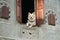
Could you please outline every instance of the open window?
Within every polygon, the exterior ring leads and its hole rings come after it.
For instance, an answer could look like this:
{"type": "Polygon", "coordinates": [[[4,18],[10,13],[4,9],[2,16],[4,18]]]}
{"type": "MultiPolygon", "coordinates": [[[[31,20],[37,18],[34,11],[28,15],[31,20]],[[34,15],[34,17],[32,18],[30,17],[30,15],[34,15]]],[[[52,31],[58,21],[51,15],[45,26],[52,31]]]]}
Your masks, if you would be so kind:
{"type": "Polygon", "coordinates": [[[21,13],[22,11],[22,23],[26,23],[28,19],[28,12],[33,13],[34,11],[34,0],[22,0],[21,3],[22,9],[21,13]]]}
{"type": "Polygon", "coordinates": [[[44,0],[36,0],[35,3],[36,5],[35,6],[36,10],[35,8],[36,16],[36,22],[37,26],[39,26],[43,24],[44,24],[44,0]]]}
{"type": "Polygon", "coordinates": [[[16,0],[17,4],[17,14],[16,15],[18,22],[26,24],[25,23],[27,22],[28,12],[32,12],[30,13],[35,12],[36,14],[36,24],[39,25],[43,24],[44,22],[44,0],[16,0]]]}
{"type": "Polygon", "coordinates": [[[34,0],[17,0],[17,18],[18,16],[17,20],[21,23],[25,23],[24,24],[26,23],[28,18],[27,19],[28,15],[28,12],[32,12],[30,13],[34,12],[34,0]]]}

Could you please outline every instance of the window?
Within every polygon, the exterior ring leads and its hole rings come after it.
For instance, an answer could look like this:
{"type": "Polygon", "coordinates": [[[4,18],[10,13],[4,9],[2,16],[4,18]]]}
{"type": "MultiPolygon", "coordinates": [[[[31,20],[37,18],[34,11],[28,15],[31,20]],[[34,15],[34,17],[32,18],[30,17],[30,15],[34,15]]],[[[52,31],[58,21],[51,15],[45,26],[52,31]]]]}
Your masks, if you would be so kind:
{"type": "Polygon", "coordinates": [[[30,13],[35,12],[36,14],[36,21],[37,25],[40,25],[44,23],[44,2],[43,1],[45,0],[16,0],[17,4],[17,13],[16,17],[19,23],[24,23],[25,24],[27,22],[28,12],[32,12],[30,13]]]}
{"type": "Polygon", "coordinates": [[[0,2],[0,7],[1,5],[0,10],[0,18],[8,19],[9,17],[9,12],[10,14],[9,9],[10,8],[6,6],[8,6],[3,0],[1,4],[0,2]]]}
{"type": "Polygon", "coordinates": [[[9,17],[9,8],[5,6],[2,6],[2,14],[1,18],[3,18],[8,19],[9,17]]]}
{"type": "Polygon", "coordinates": [[[51,25],[55,26],[55,15],[51,14],[49,14],[48,17],[48,24],[51,25]]]}

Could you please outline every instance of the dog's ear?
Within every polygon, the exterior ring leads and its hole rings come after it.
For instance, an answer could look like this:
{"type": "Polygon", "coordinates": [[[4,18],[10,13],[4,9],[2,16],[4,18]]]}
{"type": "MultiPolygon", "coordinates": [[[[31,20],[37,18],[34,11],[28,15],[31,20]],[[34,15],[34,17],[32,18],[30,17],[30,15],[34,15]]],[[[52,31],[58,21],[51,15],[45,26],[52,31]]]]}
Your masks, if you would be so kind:
{"type": "Polygon", "coordinates": [[[35,12],[31,13],[35,15],[35,12]]]}
{"type": "Polygon", "coordinates": [[[28,15],[32,14],[30,13],[29,11],[28,15]]]}
{"type": "Polygon", "coordinates": [[[31,13],[34,15],[35,15],[35,12],[31,13]]]}

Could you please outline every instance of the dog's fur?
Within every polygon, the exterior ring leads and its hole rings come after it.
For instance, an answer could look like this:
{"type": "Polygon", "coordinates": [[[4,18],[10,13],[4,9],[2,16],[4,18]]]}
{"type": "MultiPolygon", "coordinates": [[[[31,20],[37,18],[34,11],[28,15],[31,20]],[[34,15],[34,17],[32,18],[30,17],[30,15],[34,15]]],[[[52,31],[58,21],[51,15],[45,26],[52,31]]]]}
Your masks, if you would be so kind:
{"type": "Polygon", "coordinates": [[[31,15],[30,11],[28,14],[28,18],[27,23],[26,25],[30,28],[36,25],[36,18],[35,13],[34,11],[31,15]]]}

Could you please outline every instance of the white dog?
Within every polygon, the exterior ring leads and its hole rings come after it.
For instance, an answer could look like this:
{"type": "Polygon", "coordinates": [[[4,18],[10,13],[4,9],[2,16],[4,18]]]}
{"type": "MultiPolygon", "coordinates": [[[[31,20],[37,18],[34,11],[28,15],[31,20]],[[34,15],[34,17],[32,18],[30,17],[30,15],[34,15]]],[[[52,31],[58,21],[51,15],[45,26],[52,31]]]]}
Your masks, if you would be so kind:
{"type": "Polygon", "coordinates": [[[26,25],[30,28],[36,25],[36,18],[35,13],[34,11],[31,15],[30,11],[28,14],[28,18],[27,23],[26,25]]]}

